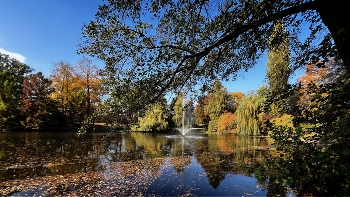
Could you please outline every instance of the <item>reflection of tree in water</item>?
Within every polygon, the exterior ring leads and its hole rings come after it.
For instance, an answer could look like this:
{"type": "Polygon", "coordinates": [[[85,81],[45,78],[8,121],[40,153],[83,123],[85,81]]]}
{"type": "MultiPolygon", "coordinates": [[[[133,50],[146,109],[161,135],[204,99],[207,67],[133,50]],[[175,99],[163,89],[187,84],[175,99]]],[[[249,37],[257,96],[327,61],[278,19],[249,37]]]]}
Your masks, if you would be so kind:
{"type": "Polygon", "coordinates": [[[5,151],[1,158],[0,165],[0,181],[15,179],[13,178],[21,178],[37,176],[42,176],[72,173],[91,170],[95,170],[98,166],[94,151],[95,146],[92,139],[86,138],[80,139],[76,138],[75,134],[65,134],[64,137],[57,135],[53,136],[35,133],[15,134],[14,140],[5,140],[0,144],[0,148],[5,151]]]}
{"type": "Polygon", "coordinates": [[[99,154],[103,156],[108,160],[107,158],[110,157],[112,161],[116,162],[131,161],[129,160],[143,159],[143,156],[144,148],[140,147],[137,146],[135,141],[134,139],[129,137],[125,137],[124,135],[108,135],[110,136],[105,136],[103,140],[104,143],[101,143],[101,146],[104,146],[105,148],[101,150],[107,151],[107,153],[101,154],[99,154]]]}
{"type": "Polygon", "coordinates": [[[205,170],[208,180],[209,184],[215,188],[216,188],[220,185],[221,181],[225,179],[226,174],[232,172],[233,169],[234,171],[234,167],[229,163],[231,163],[227,156],[214,153],[207,152],[198,157],[196,157],[197,161],[205,170]]]}
{"type": "Polygon", "coordinates": [[[257,180],[257,181],[262,188],[266,188],[267,190],[267,196],[286,196],[287,192],[287,187],[283,186],[283,180],[286,176],[286,171],[279,164],[272,162],[267,162],[271,160],[268,159],[268,154],[266,154],[267,157],[260,158],[260,160],[254,160],[254,162],[250,163],[244,163],[239,166],[241,172],[242,171],[246,173],[244,174],[251,175],[255,174],[254,175],[257,180]]]}
{"type": "Polygon", "coordinates": [[[130,135],[135,141],[137,148],[141,148],[145,149],[143,154],[148,158],[152,158],[159,157],[166,155],[168,150],[168,140],[160,136],[155,134],[149,133],[132,132],[130,135]]]}
{"type": "Polygon", "coordinates": [[[187,165],[191,164],[191,156],[182,156],[180,157],[172,157],[170,160],[171,163],[177,173],[181,173],[184,172],[184,167],[187,165]]]}
{"type": "Polygon", "coordinates": [[[204,168],[208,178],[208,182],[215,188],[216,188],[220,185],[221,181],[225,179],[226,174],[241,174],[251,176],[253,175],[248,170],[244,170],[244,168],[240,168],[242,163],[251,163],[255,158],[259,158],[263,156],[264,151],[257,151],[256,148],[263,144],[264,140],[254,137],[248,138],[250,137],[226,136],[219,140],[207,140],[197,141],[195,145],[195,157],[200,165],[204,168]]]}
{"type": "Polygon", "coordinates": [[[336,154],[334,152],[328,154],[325,150],[325,148],[322,149],[309,143],[301,143],[300,141],[297,143],[292,143],[293,145],[289,147],[288,151],[283,152],[271,152],[260,159],[256,160],[252,163],[239,166],[245,171],[251,174],[254,174],[257,179],[258,183],[268,190],[267,196],[286,196],[288,191],[293,191],[296,195],[309,196],[339,196],[338,194],[347,193],[346,189],[342,189],[345,181],[349,180],[348,172],[338,173],[340,172],[332,169],[337,168],[342,169],[344,165],[348,165],[347,159],[339,160],[331,157],[336,154]],[[327,157],[323,161],[321,156],[322,156],[327,157]]]}

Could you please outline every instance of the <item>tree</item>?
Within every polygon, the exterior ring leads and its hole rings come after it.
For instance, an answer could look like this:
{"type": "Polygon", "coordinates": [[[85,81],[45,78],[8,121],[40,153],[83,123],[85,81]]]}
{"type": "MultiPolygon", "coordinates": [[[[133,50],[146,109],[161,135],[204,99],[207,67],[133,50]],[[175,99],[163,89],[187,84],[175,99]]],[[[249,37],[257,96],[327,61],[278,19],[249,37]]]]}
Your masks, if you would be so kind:
{"type": "Polygon", "coordinates": [[[245,93],[239,92],[233,92],[229,94],[230,97],[232,101],[229,107],[228,107],[230,112],[235,113],[235,110],[236,112],[238,106],[242,101],[245,95],[243,94],[245,93]]]}
{"type": "Polygon", "coordinates": [[[26,75],[30,73],[33,70],[25,64],[21,63],[15,59],[10,58],[8,55],[0,54],[0,128],[4,129],[8,129],[21,128],[20,122],[21,118],[19,109],[22,103],[22,101],[20,97],[22,93],[23,81],[26,75]]]}
{"type": "Polygon", "coordinates": [[[87,117],[91,115],[91,114],[101,102],[101,97],[100,97],[102,90],[101,84],[101,80],[99,74],[99,69],[93,64],[92,60],[86,58],[82,58],[75,67],[66,62],[61,61],[54,64],[51,74],[50,79],[52,82],[52,86],[55,90],[52,95],[52,98],[56,100],[60,104],[59,108],[66,118],[69,124],[75,123],[80,124],[87,117]]]}
{"type": "Polygon", "coordinates": [[[229,112],[225,112],[227,113],[222,114],[219,119],[218,122],[218,129],[217,131],[222,133],[223,132],[228,133],[233,133],[237,132],[234,130],[237,128],[236,121],[236,117],[233,113],[229,112]]]}
{"type": "Polygon", "coordinates": [[[299,100],[296,104],[296,105],[301,106],[306,106],[310,104],[313,96],[307,93],[307,87],[310,86],[318,86],[325,83],[326,79],[325,79],[327,75],[329,68],[324,66],[325,67],[319,67],[314,64],[311,63],[306,65],[305,74],[298,78],[298,81],[301,87],[299,91],[299,100]]]}
{"type": "Polygon", "coordinates": [[[198,102],[196,106],[195,105],[195,110],[196,124],[201,125],[203,125],[208,126],[210,118],[209,118],[208,114],[206,114],[204,110],[206,105],[208,105],[209,101],[209,96],[205,95],[207,96],[201,96],[198,100],[198,102]]]}
{"type": "Polygon", "coordinates": [[[184,97],[183,93],[179,93],[176,99],[176,101],[173,109],[174,111],[173,117],[172,118],[175,124],[175,127],[178,128],[182,127],[183,109],[184,111],[183,106],[183,101],[184,97]]]}
{"type": "Polygon", "coordinates": [[[51,72],[50,79],[52,82],[52,87],[53,87],[55,91],[53,92],[52,97],[54,99],[58,102],[60,110],[65,117],[69,117],[69,103],[74,95],[81,89],[75,87],[74,78],[74,68],[69,63],[61,61],[62,62],[58,62],[54,63],[53,68],[51,72]]]}
{"type": "Polygon", "coordinates": [[[218,121],[220,117],[225,111],[226,108],[227,110],[227,106],[228,94],[226,88],[223,86],[219,80],[215,80],[212,86],[208,95],[210,99],[209,100],[208,104],[204,108],[204,112],[208,115],[210,119],[208,127],[208,132],[217,132],[218,128],[218,121]]]}
{"type": "Polygon", "coordinates": [[[243,98],[242,102],[239,104],[235,113],[237,126],[237,134],[246,135],[260,135],[261,126],[262,120],[264,113],[261,112],[265,99],[267,92],[267,88],[263,86],[258,90],[257,89],[256,93],[252,93],[243,98]]]}
{"type": "MultiPolygon", "coordinates": [[[[323,62],[308,63],[306,66],[304,75],[300,76],[298,79],[298,83],[299,87],[298,92],[298,100],[294,105],[298,106],[303,107],[307,106],[311,104],[315,95],[311,94],[308,94],[307,90],[311,88],[318,88],[326,84],[337,83],[335,82],[343,81],[347,78],[346,73],[343,67],[337,62],[331,60],[325,63],[323,62]]],[[[328,94],[326,93],[322,96],[327,96],[328,94]]]]}
{"type": "Polygon", "coordinates": [[[24,127],[29,128],[41,129],[46,128],[50,126],[55,126],[59,125],[60,121],[60,114],[55,103],[51,98],[51,95],[54,89],[50,86],[51,82],[41,74],[43,73],[39,72],[35,74],[31,74],[24,79],[23,86],[23,94],[21,94],[21,99],[24,101],[20,108],[21,109],[21,113],[25,118],[25,120],[21,122],[24,127]]]}
{"type": "MultiPolygon", "coordinates": [[[[88,108],[86,93],[84,89],[80,89],[80,90],[74,93],[68,103],[69,115],[73,123],[75,123],[81,125],[85,118],[88,118],[86,109],[88,108]]],[[[92,122],[88,122],[89,125],[92,122]]]]}
{"type": "MultiPolygon", "coordinates": [[[[95,20],[84,26],[82,43],[80,43],[78,52],[95,56],[106,62],[106,73],[117,78],[124,83],[131,84],[139,82],[143,85],[137,88],[143,91],[146,99],[151,102],[171,91],[176,92],[185,86],[190,89],[199,82],[203,85],[203,89],[206,89],[213,79],[219,78],[224,79],[234,78],[238,70],[251,68],[269,47],[280,44],[281,37],[272,43],[268,39],[274,34],[276,23],[288,24],[285,28],[290,30],[290,44],[292,65],[302,66],[314,56],[321,60],[332,57],[342,60],[349,74],[350,72],[350,35],[350,14],[347,10],[350,5],[349,1],[338,0],[334,1],[320,0],[293,0],[289,1],[279,0],[274,1],[264,0],[252,0],[248,1],[230,0],[217,1],[213,0],[181,1],[163,0],[110,0],[105,4],[100,6],[95,20]],[[310,34],[308,38],[302,41],[298,39],[305,23],[310,25],[310,34]]],[[[135,96],[130,93],[124,96],[129,97],[135,96]]]]}
{"type": "MultiPolygon", "coordinates": [[[[283,92],[288,86],[288,80],[292,72],[289,63],[290,59],[289,46],[289,34],[288,32],[281,22],[277,22],[274,28],[274,33],[271,35],[268,55],[268,59],[266,71],[267,78],[268,80],[269,90],[273,95],[277,96],[284,93],[283,92]],[[274,43],[281,42],[278,44],[274,43]]],[[[285,111],[285,105],[282,103],[272,103],[270,106],[269,116],[270,115],[273,117],[278,117],[282,115],[285,111]]]]}
{"type": "Polygon", "coordinates": [[[268,81],[269,87],[269,91],[277,93],[283,91],[288,84],[288,80],[291,74],[291,69],[289,65],[290,58],[289,49],[289,35],[287,31],[281,23],[277,23],[275,27],[275,31],[272,35],[270,39],[270,43],[268,55],[268,59],[266,73],[268,81]],[[275,37],[283,39],[281,43],[277,45],[271,43],[275,43],[275,37]]]}
{"type": "Polygon", "coordinates": [[[167,129],[168,127],[166,106],[164,104],[160,103],[155,103],[157,104],[150,105],[144,116],[139,118],[138,126],[134,126],[131,130],[146,131],[152,132],[157,131],[163,131],[167,129]]]}
{"type": "Polygon", "coordinates": [[[93,61],[87,58],[82,58],[77,64],[74,68],[75,72],[75,82],[85,93],[85,101],[86,105],[85,114],[88,117],[91,113],[92,108],[97,104],[101,103],[100,93],[101,95],[101,82],[99,74],[99,70],[96,65],[93,65],[93,61]]]}
{"type": "MultiPolygon", "coordinates": [[[[297,85],[285,95],[285,99],[289,100],[290,94],[298,94],[301,87],[304,94],[313,96],[307,103],[301,106],[295,106],[288,111],[293,117],[293,119],[287,117],[283,120],[288,120],[289,126],[274,124],[270,124],[270,129],[271,137],[274,139],[277,150],[282,152],[284,156],[272,162],[277,163],[284,172],[287,172],[288,179],[284,179],[285,185],[294,185],[297,195],[306,195],[327,196],[331,195],[346,196],[350,193],[349,180],[350,164],[349,159],[350,151],[349,147],[350,137],[350,103],[349,99],[350,89],[350,79],[342,79],[329,83],[323,83],[323,80],[315,80],[323,84],[310,83],[304,87],[297,85]],[[290,126],[290,120],[293,122],[290,126]]],[[[273,100],[277,98],[269,98],[273,100]]]]}

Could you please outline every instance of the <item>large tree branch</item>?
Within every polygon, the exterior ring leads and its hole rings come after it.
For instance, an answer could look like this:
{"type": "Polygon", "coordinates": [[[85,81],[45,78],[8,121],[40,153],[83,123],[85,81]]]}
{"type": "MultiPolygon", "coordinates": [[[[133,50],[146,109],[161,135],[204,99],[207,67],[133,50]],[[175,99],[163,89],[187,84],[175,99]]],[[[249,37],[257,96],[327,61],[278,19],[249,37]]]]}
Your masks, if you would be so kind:
{"type": "Polygon", "coordinates": [[[150,49],[155,49],[168,48],[181,50],[187,52],[191,54],[195,54],[195,52],[189,49],[178,46],[172,45],[160,45],[158,46],[155,44],[154,43],[151,38],[150,38],[143,33],[135,30],[133,29],[125,28],[121,28],[118,30],[123,31],[130,31],[135,33],[139,35],[143,38],[146,39],[149,45],[143,48],[150,49]]]}
{"type": "Polygon", "coordinates": [[[288,9],[273,14],[259,20],[250,22],[250,23],[244,25],[238,24],[234,26],[234,30],[229,33],[224,35],[221,37],[214,43],[213,44],[202,51],[194,55],[196,56],[200,56],[203,54],[207,54],[213,49],[228,41],[236,38],[241,34],[253,28],[261,26],[261,25],[269,23],[281,18],[284,17],[306,11],[316,9],[316,5],[317,5],[315,1],[310,2],[304,3],[294,7],[286,8],[288,9]]]}
{"type": "Polygon", "coordinates": [[[242,25],[243,24],[237,24],[231,32],[223,35],[215,42],[211,45],[199,52],[195,53],[191,53],[191,55],[185,55],[177,66],[175,71],[170,79],[161,90],[154,98],[153,100],[160,98],[173,82],[175,75],[179,72],[180,68],[185,61],[196,57],[199,63],[200,59],[209,54],[214,48],[218,48],[221,45],[225,43],[238,38],[242,34],[252,29],[284,17],[295,14],[303,12],[310,10],[315,10],[317,5],[318,4],[314,1],[311,2],[308,2],[292,7],[286,9],[267,16],[263,18],[256,21],[251,21],[250,23],[242,25]]]}

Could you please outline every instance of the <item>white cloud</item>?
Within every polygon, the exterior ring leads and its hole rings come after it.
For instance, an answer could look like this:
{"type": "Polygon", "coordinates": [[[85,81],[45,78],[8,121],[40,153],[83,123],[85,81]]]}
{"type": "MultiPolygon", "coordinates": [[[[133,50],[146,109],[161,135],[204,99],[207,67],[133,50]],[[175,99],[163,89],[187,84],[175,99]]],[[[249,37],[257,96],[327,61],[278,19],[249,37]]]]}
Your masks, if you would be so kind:
{"type": "Polygon", "coordinates": [[[7,51],[4,49],[0,47],[0,53],[9,55],[10,57],[18,60],[19,62],[24,63],[26,58],[22,55],[17,53],[7,51]]]}

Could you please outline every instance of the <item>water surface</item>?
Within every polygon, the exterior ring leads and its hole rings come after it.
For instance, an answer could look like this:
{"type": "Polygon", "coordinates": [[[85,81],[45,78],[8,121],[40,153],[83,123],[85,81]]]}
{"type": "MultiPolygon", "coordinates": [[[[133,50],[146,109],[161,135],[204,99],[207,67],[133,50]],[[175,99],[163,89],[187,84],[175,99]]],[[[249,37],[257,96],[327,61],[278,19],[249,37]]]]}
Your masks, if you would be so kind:
{"type": "MultiPolygon", "coordinates": [[[[191,195],[223,195],[228,196],[261,195],[265,196],[268,191],[249,169],[243,167],[263,157],[268,146],[268,139],[257,137],[242,137],[231,135],[208,135],[197,132],[192,132],[186,136],[182,136],[177,133],[158,134],[133,132],[135,133],[121,132],[123,133],[91,133],[79,138],[75,133],[0,133],[0,182],[4,182],[0,189],[0,194],[26,195],[79,194],[89,192],[104,191],[109,192],[100,195],[191,195]],[[14,189],[8,186],[15,183],[23,184],[14,189]],[[25,183],[32,182],[31,186],[26,187],[25,183]],[[52,189],[48,188],[50,180],[52,189]],[[33,187],[36,183],[39,187],[33,187]]],[[[100,193],[91,193],[97,195],[100,193]]]]}

